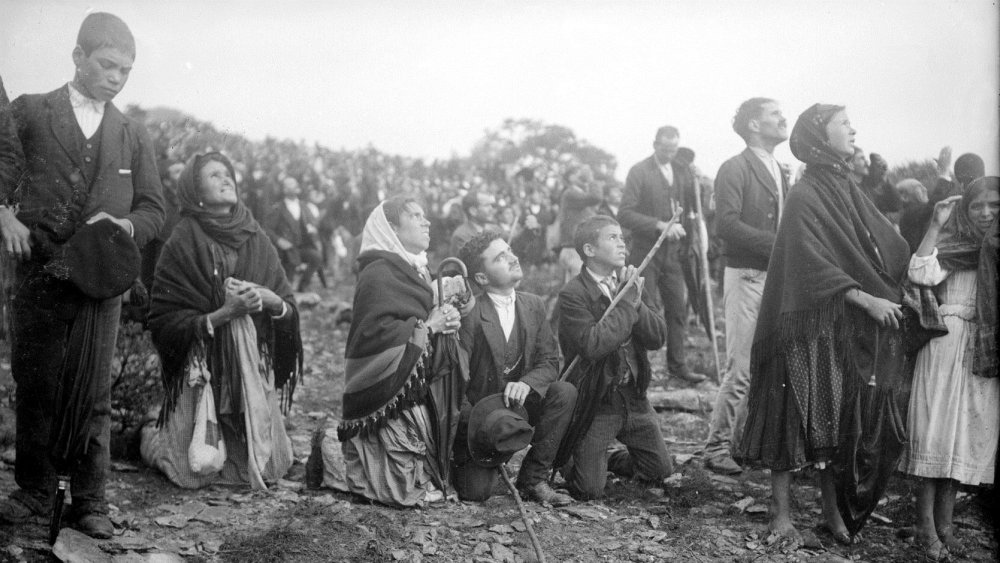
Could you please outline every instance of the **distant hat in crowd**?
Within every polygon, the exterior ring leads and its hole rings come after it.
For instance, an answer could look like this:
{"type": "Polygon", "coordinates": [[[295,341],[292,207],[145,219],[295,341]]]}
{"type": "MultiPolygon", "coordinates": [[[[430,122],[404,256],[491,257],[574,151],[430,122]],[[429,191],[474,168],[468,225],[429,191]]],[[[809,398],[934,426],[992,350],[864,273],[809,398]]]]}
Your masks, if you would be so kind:
{"type": "Polygon", "coordinates": [[[928,202],[928,196],[926,187],[922,183],[915,179],[910,178],[899,181],[895,187],[901,199],[905,203],[918,203],[923,204],[928,202]]]}
{"type": "Polygon", "coordinates": [[[528,422],[528,415],[523,406],[517,405],[506,407],[503,400],[503,395],[498,393],[483,398],[472,408],[468,425],[468,448],[474,462],[483,467],[497,467],[509,460],[516,452],[530,445],[534,430],[528,422]]]}
{"type": "Polygon", "coordinates": [[[85,295],[94,299],[107,299],[121,295],[130,288],[140,272],[141,258],[139,250],[129,233],[112,221],[104,219],[80,227],[55,254],[45,269],[57,277],[71,281],[85,295]]]}
{"type": "Polygon", "coordinates": [[[675,157],[675,161],[682,165],[686,166],[690,166],[694,162],[695,158],[695,152],[693,149],[686,147],[680,147],[677,151],[675,157]]]}
{"type": "Polygon", "coordinates": [[[966,153],[957,158],[954,164],[954,173],[955,179],[964,184],[981,177],[985,175],[985,167],[983,159],[974,153],[966,153]]]}

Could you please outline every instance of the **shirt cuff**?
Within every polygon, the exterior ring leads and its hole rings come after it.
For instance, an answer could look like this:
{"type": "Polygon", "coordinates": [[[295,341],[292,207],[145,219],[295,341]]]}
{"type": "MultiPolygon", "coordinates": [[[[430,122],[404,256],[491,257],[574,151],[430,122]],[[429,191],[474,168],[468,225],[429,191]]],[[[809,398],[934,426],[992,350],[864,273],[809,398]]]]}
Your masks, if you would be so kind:
{"type": "Polygon", "coordinates": [[[287,304],[283,299],[282,301],[282,308],[280,313],[276,315],[272,315],[271,318],[274,319],[278,319],[283,317],[287,314],[288,308],[287,309],[287,304]]]}
{"type": "Polygon", "coordinates": [[[130,236],[130,237],[134,238],[134,226],[130,219],[125,218],[121,219],[126,222],[127,226],[127,230],[130,236]]]}
{"type": "Polygon", "coordinates": [[[205,315],[206,329],[206,333],[210,338],[214,338],[214,328],[212,324],[211,319],[209,315],[205,315]]]}

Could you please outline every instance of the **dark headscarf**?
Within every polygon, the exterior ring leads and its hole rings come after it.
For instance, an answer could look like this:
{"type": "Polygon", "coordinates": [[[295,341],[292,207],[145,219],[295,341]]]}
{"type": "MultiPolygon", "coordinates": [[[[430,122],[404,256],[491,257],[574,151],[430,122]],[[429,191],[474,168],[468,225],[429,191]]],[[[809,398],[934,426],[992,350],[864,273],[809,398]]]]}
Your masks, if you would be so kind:
{"type": "Polygon", "coordinates": [[[790,147],[794,156],[809,166],[815,166],[826,167],[843,176],[849,177],[850,170],[845,159],[833,150],[827,142],[826,126],[837,112],[845,110],[844,106],[829,104],[815,104],[800,115],[793,128],[790,139],[790,147]]]}
{"type": "Polygon", "coordinates": [[[985,191],[1000,191],[1000,180],[996,177],[983,177],[972,182],[967,186],[959,203],[942,229],[941,236],[937,244],[938,258],[941,266],[949,270],[960,270],[977,269],[980,259],[980,253],[986,233],[983,229],[972,223],[969,217],[969,209],[973,200],[985,191]]]}
{"type": "Polygon", "coordinates": [[[191,158],[179,181],[178,189],[182,218],[166,243],[156,268],[148,324],[162,361],[162,376],[166,392],[160,422],[170,415],[186,382],[185,367],[192,355],[204,358],[213,376],[211,381],[220,415],[241,413],[240,380],[234,367],[239,364],[228,324],[216,328],[214,337],[208,337],[205,317],[225,303],[225,279],[232,277],[268,288],[285,301],[288,313],[277,320],[265,315],[253,315],[261,355],[274,375],[274,386],[282,389],[283,408],[288,409],[296,382],[302,371],[302,352],[298,313],[295,307],[292,292],[273,244],[244,205],[238,201],[229,215],[211,214],[199,204],[201,198],[197,178],[203,166],[212,161],[222,162],[232,174],[232,164],[218,152],[191,158]]]}
{"type": "Polygon", "coordinates": [[[794,155],[807,164],[806,173],[789,194],[772,253],[755,337],[754,352],[762,361],[789,339],[814,337],[842,315],[845,291],[854,288],[896,303],[901,302],[900,282],[904,279],[910,254],[906,242],[850,177],[846,161],[827,142],[826,126],[834,115],[843,110],[843,106],[816,104],[805,111],[798,119],[791,134],[790,144],[794,155]]]}
{"type": "Polygon", "coordinates": [[[260,227],[246,206],[238,199],[230,215],[221,215],[213,214],[201,205],[202,196],[199,181],[200,170],[208,163],[214,161],[222,163],[226,167],[234,181],[236,177],[233,166],[227,157],[217,152],[194,155],[189,160],[179,180],[178,193],[182,216],[192,217],[207,235],[221,244],[236,249],[243,245],[252,234],[260,231],[260,227]]]}
{"type": "Polygon", "coordinates": [[[975,198],[987,191],[1000,191],[1000,178],[993,176],[979,178],[968,185],[960,201],[942,230],[942,234],[937,245],[939,262],[943,268],[954,271],[977,270],[977,294],[976,302],[977,318],[973,357],[973,372],[984,377],[998,377],[996,344],[997,316],[997,219],[986,232],[969,219],[969,208],[975,198]]]}

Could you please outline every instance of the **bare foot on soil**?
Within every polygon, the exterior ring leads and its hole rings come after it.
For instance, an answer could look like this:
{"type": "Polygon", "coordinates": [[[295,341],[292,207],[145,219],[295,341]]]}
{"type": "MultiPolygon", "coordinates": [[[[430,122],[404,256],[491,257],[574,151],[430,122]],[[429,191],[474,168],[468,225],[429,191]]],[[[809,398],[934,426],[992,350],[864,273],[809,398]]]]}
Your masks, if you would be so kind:
{"type": "Polygon", "coordinates": [[[775,517],[769,523],[768,530],[796,547],[801,546],[803,542],[803,538],[799,531],[794,526],[790,519],[775,517]]]}

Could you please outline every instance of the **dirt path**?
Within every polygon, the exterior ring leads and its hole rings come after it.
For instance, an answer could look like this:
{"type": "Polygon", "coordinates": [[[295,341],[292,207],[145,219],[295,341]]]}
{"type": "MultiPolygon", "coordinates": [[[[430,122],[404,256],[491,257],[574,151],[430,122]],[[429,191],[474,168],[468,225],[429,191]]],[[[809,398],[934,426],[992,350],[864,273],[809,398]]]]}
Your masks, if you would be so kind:
{"type": "MultiPolygon", "coordinates": [[[[216,487],[195,491],[180,490],[141,464],[116,462],[107,488],[117,535],[104,543],[66,536],[63,544],[93,561],[281,561],[530,562],[536,559],[513,499],[503,488],[486,503],[454,503],[430,509],[400,510],[366,504],[341,493],[304,490],[303,479],[311,432],[327,414],[337,418],[343,383],[343,349],[347,325],[334,326],[328,310],[341,292],[323,292],[324,301],[315,308],[302,310],[303,332],[308,368],[287,423],[298,461],[289,475],[269,491],[216,487]]],[[[661,425],[679,469],[662,490],[612,480],[605,501],[578,504],[559,509],[528,503],[527,507],[548,561],[686,561],[690,562],[835,561],[909,562],[922,559],[910,541],[898,538],[897,533],[912,524],[911,482],[895,477],[889,493],[856,546],[838,546],[815,526],[819,522],[818,493],[809,475],[798,475],[795,480],[796,524],[817,542],[806,548],[793,551],[765,533],[768,496],[767,475],[750,471],[736,478],[719,477],[703,470],[696,453],[707,428],[707,411],[715,387],[708,382],[689,392],[685,409],[661,411],[661,425]]],[[[969,547],[968,560],[992,561],[997,548],[976,494],[963,494],[955,511],[960,538],[969,547]]],[[[44,540],[45,522],[17,527],[0,527],[0,561],[50,561],[51,552],[44,540]]],[[[688,358],[697,370],[708,364],[708,340],[693,328],[688,358]]],[[[4,495],[13,488],[12,450],[6,451],[0,463],[0,490],[4,495]]],[[[663,376],[663,353],[654,355],[654,376],[663,376]]]]}

